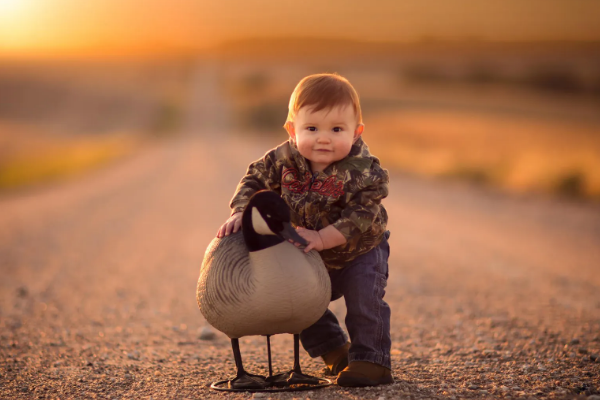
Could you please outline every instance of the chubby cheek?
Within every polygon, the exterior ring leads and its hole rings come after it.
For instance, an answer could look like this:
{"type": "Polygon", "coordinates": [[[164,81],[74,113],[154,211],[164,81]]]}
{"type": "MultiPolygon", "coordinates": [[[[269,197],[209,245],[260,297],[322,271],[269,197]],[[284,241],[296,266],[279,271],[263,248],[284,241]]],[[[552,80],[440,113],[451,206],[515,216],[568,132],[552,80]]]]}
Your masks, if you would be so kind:
{"type": "Polygon", "coordinates": [[[308,140],[302,138],[298,138],[296,144],[301,155],[305,157],[310,155],[312,150],[312,143],[308,140]]]}
{"type": "Polygon", "coordinates": [[[336,152],[338,156],[342,155],[342,158],[348,155],[350,152],[353,143],[350,141],[344,140],[346,141],[341,141],[337,143],[336,148],[336,152]]]}

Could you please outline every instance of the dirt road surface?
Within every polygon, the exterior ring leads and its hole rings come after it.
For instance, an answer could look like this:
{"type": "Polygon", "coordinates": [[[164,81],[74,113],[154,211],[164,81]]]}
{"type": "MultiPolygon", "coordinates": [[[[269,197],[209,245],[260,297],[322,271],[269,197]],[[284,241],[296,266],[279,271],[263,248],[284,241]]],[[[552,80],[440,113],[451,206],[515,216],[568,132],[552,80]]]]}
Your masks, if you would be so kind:
{"type": "MultiPolygon", "coordinates": [[[[248,162],[261,156],[273,143],[209,135],[184,137],[155,146],[83,179],[2,197],[0,205],[0,399],[23,398],[176,399],[219,398],[247,399],[254,396],[247,393],[226,395],[209,390],[210,383],[235,374],[229,339],[217,332],[213,339],[199,339],[205,323],[195,304],[195,286],[205,248],[228,215],[228,201],[248,162]]],[[[532,197],[514,197],[461,184],[425,181],[392,171],[390,196],[385,202],[390,214],[391,245],[390,276],[386,297],[392,309],[393,367],[396,384],[378,388],[346,389],[335,386],[310,392],[268,394],[272,399],[513,398],[557,398],[600,395],[600,206],[532,197]]],[[[240,341],[246,367],[254,373],[266,373],[266,349],[263,337],[247,337],[240,341]]],[[[288,334],[273,337],[274,369],[286,370],[292,367],[292,341],[288,334]]],[[[303,351],[300,363],[308,373],[322,376],[320,359],[311,360],[303,351]]],[[[330,306],[343,319],[343,300],[330,306]]]]}

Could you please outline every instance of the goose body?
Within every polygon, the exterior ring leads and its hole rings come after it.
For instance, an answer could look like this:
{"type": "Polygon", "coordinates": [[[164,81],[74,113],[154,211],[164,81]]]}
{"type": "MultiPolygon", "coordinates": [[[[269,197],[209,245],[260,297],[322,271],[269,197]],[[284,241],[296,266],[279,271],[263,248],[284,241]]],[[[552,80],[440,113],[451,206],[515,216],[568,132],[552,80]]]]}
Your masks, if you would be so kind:
{"type": "Polygon", "coordinates": [[[197,299],[201,312],[208,323],[231,338],[237,338],[249,335],[270,335],[284,333],[297,334],[314,323],[325,313],[331,298],[330,281],[324,264],[316,251],[305,253],[286,241],[259,251],[249,252],[245,244],[242,231],[231,235],[214,239],[208,247],[201,270],[197,291],[197,299]]]}
{"type": "Polygon", "coordinates": [[[201,269],[197,287],[197,301],[201,312],[207,322],[230,337],[237,369],[237,377],[227,382],[230,388],[243,389],[263,389],[270,386],[287,386],[295,384],[318,384],[321,380],[302,373],[299,362],[299,333],[313,324],[325,313],[331,298],[331,283],[325,266],[316,250],[306,253],[287,241],[308,244],[290,225],[290,212],[286,202],[273,192],[260,191],[251,198],[242,216],[242,231],[220,238],[213,239],[207,248],[201,269]],[[267,335],[269,362],[269,378],[250,374],[244,371],[238,338],[250,335],[267,335]],[[294,368],[288,373],[273,376],[271,372],[270,345],[269,339],[272,334],[290,333],[294,335],[294,368]]]}

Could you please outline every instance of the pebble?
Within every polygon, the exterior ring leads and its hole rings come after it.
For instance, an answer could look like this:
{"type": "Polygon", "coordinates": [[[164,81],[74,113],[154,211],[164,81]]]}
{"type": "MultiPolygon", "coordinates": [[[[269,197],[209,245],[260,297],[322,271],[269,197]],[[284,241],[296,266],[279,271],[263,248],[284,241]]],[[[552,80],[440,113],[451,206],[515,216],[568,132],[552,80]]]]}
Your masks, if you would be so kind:
{"type": "Polygon", "coordinates": [[[470,384],[468,387],[469,390],[476,390],[480,387],[479,386],[474,384],[470,384]]]}
{"type": "Polygon", "coordinates": [[[588,400],[600,400],[600,395],[590,395],[592,396],[588,396],[587,399],[588,400]]]}
{"type": "Polygon", "coordinates": [[[383,396],[381,396],[377,399],[380,400],[385,400],[385,397],[383,396]]]}
{"type": "Polygon", "coordinates": [[[216,336],[214,331],[211,327],[207,326],[205,326],[201,328],[200,332],[199,339],[204,340],[211,340],[215,339],[216,336]]]}
{"type": "Polygon", "coordinates": [[[255,394],[254,392],[253,398],[264,398],[268,395],[266,393],[260,392],[256,392],[255,394]]]}

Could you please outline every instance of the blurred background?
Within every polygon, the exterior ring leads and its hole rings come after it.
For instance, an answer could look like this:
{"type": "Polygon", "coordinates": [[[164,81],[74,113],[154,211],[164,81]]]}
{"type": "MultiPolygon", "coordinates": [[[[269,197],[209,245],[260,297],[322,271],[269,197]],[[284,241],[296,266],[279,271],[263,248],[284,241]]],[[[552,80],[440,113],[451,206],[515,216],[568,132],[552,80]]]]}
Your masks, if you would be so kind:
{"type": "Polygon", "coordinates": [[[467,181],[512,193],[535,193],[594,201],[600,200],[600,23],[600,3],[594,0],[487,0],[378,1],[372,4],[356,0],[306,1],[177,0],[168,3],[156,0],[84,2],[69,0],[0,0],[0,195],[67,179],[137,152],[185,136],[251,135],[266,144],[265,150],[287,139],[282,126],[286,118],[288,98],[297,82],[308,73],[336,72],[350,79],[361,96],[366,126],[364,139],[387,168],[421,176],[467,181]]]}

